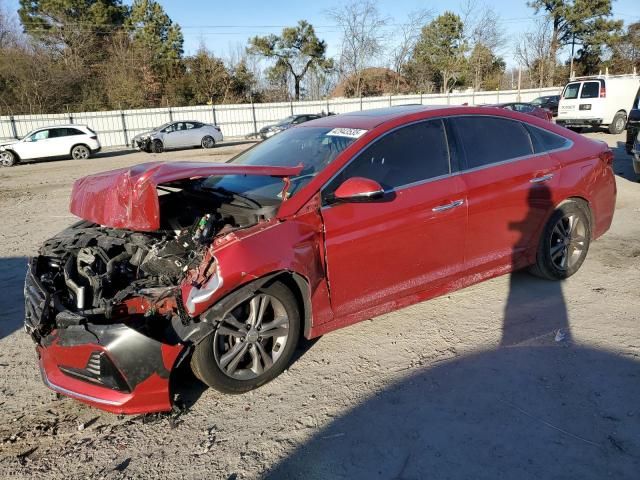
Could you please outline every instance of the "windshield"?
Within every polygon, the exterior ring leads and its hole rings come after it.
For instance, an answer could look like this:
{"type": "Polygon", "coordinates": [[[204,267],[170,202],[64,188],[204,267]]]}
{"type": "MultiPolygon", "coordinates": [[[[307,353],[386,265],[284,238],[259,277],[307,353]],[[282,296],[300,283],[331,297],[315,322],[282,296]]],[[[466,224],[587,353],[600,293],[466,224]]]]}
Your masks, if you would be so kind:
{"type": "MultiPolygon", "coordinates": [[[[321,127],[310,127],[289,129],[259,144],[229,161],[229,163],[245,165],[278,166],[291,166],[304,165],[300,175],[291,179],[291,185],[288,191],[289,196],[293,195],[331,162],[360,135],[365,132],[360,130],[355,136],[352,130],[321,127]]],[[[202,188],[233,192],[237,194],[249,197],[263,205],[272,205],[280,202],[283,185],[282,179],[262,176],[229,175],[208,178],[201,184],[202,188]]]]}

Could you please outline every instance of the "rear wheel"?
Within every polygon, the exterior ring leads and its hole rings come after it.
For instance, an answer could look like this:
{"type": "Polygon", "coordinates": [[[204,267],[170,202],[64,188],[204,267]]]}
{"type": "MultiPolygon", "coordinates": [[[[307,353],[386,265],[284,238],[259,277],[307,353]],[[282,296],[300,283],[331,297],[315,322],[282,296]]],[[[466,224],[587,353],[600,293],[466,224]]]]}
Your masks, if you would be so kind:
{"type": "Polygon", "coordinates": [[[616,113],[612,122],[609,126],[609,134],[619,134],[623,132],[625,128],[626,124],[626,119],[627,121],[626,114],[621,111],[616,113]]]}
{"type": "Polygon", "coordinates": [[[202,148],[206,149],[213,148],[215,145],[215,140],[210,136],[208,135],[202,138],[201,144],[202,148]]]}
{"type": "Polygon", "coordinates": [[[89,158],[91,153],[89,148],[87,146],[83,145],[77,145],[72,148],[71,153],[71,157],[74,159],[78,160],[87,159],[89,158]]]}
{"type": "Polygon", "coordinates": [[[212,334],[197,345],[191,360],[192,369],[195,375],[211,387],[222,392],[236,394],[243,393],[256,388],[268,382],[277,376],[288,366],[296,347],[300,332],[300,318],[295,297],[291,291],[282,283],[276,282],[253,293],[225,316],[212,334]]]}
{"type": "Polygon", "coordinates": [[[589,248],[591,235],[590,221],[586,209],[573,201],[562,205],[552,214],[544,229],[538,248],[535,265],[531,267],[531,272],[540,277],[552,280],[564,279],[569,277],[578,271],[585,259],[589,248]]]}
{"type": "Polygon", "coordinates": [[[162,141],[158,139],[157,139],[153,141],[151,150],[152,150],[153,153],[161,153],[164,151],[164,147],[162,141]]]}
{"type": "Polygon", "coordinates": [[[1,152],[0,153],[0,166],[6,167],[10,167],[16,164],[17,160],[15,154],[10,151],[6,150],[1,152]]]}

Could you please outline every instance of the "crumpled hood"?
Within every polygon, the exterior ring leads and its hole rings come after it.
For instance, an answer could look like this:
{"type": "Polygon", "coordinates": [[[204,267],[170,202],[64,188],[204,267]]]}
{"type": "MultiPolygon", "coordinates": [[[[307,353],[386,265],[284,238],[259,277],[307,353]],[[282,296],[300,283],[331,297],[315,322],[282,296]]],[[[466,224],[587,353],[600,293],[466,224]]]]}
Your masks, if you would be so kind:
{"type": "Polygon", "coordinates": [[[0,147],[6,147],[12,145],[13,145],[19,142],[18,140],[12,140],[14,141],[4,142],[0,142],[0,147]]]}
{"type": "Polygon", "coordinates": [[[286,178],[300,174],[303,165],[291,167],[241,165],[191,162],[150,162],[127,168],[119,169],[87,176],[76,180],[73,186],[70,207],[71,213],[88,221],[115,228],[143,231],[153,231],[160,228],[160,210],[156,186],[176,181],[223,175],[254,175],[286,178]]]}

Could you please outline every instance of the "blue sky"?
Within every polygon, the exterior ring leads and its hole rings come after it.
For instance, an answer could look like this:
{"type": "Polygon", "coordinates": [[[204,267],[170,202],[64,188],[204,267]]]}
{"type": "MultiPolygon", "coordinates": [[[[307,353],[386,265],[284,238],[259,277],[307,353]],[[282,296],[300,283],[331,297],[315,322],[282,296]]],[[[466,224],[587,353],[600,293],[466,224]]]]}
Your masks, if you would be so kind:
{"type": "MultiPolygon", "coordinates": [[[[185,40],[185,54],[193,53],[203,41],[215,54],[225,56],[240,45],[245,46],[250,36],[281,32],[282,26],[294,25],[299,19],[306,19],[315,26],[318,36],[328,42],[330,56],[338,53],[340,38],[339,31],[325,14],[326,10],[340,4],[340,0],[286,0],[252,0],[236,1],[188,0],[164,0],[160,2],[171,18],[182,26],[185,40]]],[[[533,23],[533,10],[526,5],[526,0],[476,0],[477,6],[488,5],[500,14],[508,41],[502,53],[509,66],[516,65],[512,55],[517,40],[533,23]]],[[[390,17],[397,23],[403,22],[408,13],[417,9],[428,9],[437,14],[447,10],[460,11],[464,0],[441,1],[379,0],[378,5],[383,15],[390,17]]],[[[615,16],[629,23],[640,20],[640,0],[614,0],[613,7],[615,16]]],[[[17,9],[18,0],[9,0],[4,3],[17,9]]]]}

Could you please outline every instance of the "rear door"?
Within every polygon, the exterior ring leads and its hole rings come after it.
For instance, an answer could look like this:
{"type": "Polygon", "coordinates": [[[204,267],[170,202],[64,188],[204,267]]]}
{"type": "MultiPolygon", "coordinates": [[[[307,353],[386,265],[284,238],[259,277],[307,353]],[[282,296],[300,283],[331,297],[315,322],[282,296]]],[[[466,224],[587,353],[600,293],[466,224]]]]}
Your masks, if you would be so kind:
{"type": "Polygon", "coordinates": [[[554,187],[559,181],[559,163],[546,153],[536,153],[531,135],[523,123],[510,119],[478,115],[457,117],[450,120],[454,127],[456,139],[464,155],[464,170],[462,178],[466,187],[468,204],[468,221],[465,248],[465,267],[472,272],[482,272],[496,268],[506,268],[524,266],[530,262],[530,256],[538,241],[537,233],[552,201],[554,187]]]}
{"type": "Polygon", "coordinates": [[[451,174],[450,157],[444,123],[440,119],[421,122],[399,128],[383,136],[362,151],[323,189],[323,198],[327,198],[348,178],[356,176],[376,180],[385,188],[386,194],[384,199],[368,203],[348,203],[324,205],[322,212],[325,229],[325,245],[332,306],[337,316],[349,315],[443,283],[463,269],[464,232],[466,221],[466,201],[463,182],[459,176],[451,174]]]}

